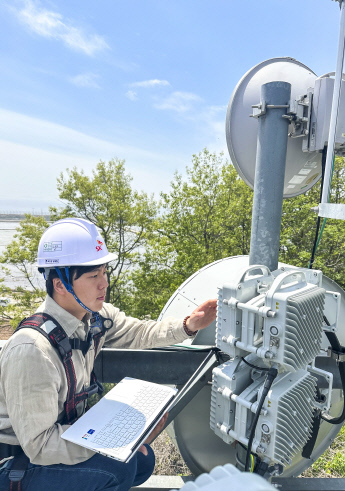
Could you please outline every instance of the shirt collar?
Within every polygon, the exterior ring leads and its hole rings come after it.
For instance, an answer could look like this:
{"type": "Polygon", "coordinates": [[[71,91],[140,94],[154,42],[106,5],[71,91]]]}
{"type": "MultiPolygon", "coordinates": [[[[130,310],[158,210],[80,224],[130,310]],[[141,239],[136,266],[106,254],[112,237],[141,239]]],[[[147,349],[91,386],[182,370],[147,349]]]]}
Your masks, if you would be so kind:
{"type": "Polygon", "coordinates": [[[78,328],[78,327],[85,326],[84,322],[86,322],[90,319],[91,315],[87,312],[81,321],[74,316],[64,309],[58,304],[48,295],[47,295],[45,300],[39,307],[36,312],[45,312],[50,315],[62,326],[68,337],[72,336],[78,328]]]}

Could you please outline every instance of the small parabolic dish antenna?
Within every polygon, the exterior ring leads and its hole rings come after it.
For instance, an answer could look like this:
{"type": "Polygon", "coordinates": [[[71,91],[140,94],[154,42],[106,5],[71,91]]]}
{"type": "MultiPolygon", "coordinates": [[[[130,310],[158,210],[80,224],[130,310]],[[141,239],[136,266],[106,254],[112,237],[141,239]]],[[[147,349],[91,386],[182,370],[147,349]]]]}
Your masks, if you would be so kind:
{"type": "MultiPolygon", "coordinates": [[[[317,76],[313,71],[303,64],[292,58],[283,57],[270,59],[255,66],[246,73],[237,85],[229,102],[226,119],[226,136],[228,149],[231,160],[242,179],[253,189],[255,172],[258,125],[256,119],[249,116],[253,113],[252,106],[260,103],[262,85],[274,81],[283,81],[291,84],[291,100],[296,100],[314,87],[317,76]]],[[[306,192],[321,178],[321,153],[315,152],[302,152],[302,138],[293,138],[288,138],[287,153],[284,187],[284,198],[293,197],[306,192]]]]}

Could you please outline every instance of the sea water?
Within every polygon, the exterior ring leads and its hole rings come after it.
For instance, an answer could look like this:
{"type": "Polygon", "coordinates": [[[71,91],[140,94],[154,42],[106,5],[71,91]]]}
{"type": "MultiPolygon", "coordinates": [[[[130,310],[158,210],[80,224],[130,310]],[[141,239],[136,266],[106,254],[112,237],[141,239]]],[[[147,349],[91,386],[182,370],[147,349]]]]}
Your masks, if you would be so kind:
{"type": "MultiPolygon", "coordinates": [[[[9,269],[9,273],[0,270],[0,278],[4,278],[4,285],[10,287],[11,289],[15,289],[19,286],[29,290],[33,289],[23,273],[19,270],[17,266],[4,264],[4,266],[9,269]]],[[[14,236],[19,225],[20,221],[0,221],[0,256],[4,253],[7,246],[15,239],[14,236]]],[[[28,265],[29,269],[33,277],[33,283],[34,285],[44,289],[44,282],[43,277],[39,274],[35,265],[28,265]]]]}

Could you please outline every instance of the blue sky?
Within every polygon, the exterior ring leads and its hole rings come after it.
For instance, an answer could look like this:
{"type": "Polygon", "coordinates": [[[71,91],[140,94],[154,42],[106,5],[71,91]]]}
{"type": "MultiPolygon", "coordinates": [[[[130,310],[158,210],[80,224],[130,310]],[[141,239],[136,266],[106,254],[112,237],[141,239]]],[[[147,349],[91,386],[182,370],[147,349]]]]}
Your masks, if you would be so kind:
{"type": "Polygon", "coordinates": [[[3,0],[0,4],[0,118],[1,182],[0,211],[13,209],[32,210],[46,209],[57,201],[56,178],[65,168],[76,166],[89,174],[100,160],[106,161],[114,157],[125,159],[127,171],[133,176],[133,187],[148,192],[168,191],[175,169],[182,173],[191,160],[191,156],[204,148],[227,153],[224,128],[227,104],[238,81],[250,68],[266,59],[282,56],[290,56],[309,66],[318,76],[335,70],[340,14],[338,2],[330,0],[166,0],[40,0],[3,0]]]}

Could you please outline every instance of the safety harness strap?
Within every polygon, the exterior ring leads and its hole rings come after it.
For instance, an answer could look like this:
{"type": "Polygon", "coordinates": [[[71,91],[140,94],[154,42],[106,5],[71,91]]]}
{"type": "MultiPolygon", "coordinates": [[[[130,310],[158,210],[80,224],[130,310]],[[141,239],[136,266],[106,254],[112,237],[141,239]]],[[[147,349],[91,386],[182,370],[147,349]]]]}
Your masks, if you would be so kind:
{"type": "MultiPolygon", "coordinates": [[[[78,339],[69,339],[66,333],[62,327],[53,317],[46,313],[36,313],[20,322],[15,331],[16,332],[24,328],[30,328],[35,330],[42,334],[59,353],[66,373],[68,387],[65,405],[65,414],[62,424],[72,424],[77,418],[77,413],[76,406],[94,394],[103,392],[102,384],[97,379],[93,369],[91,375],[90,386],[81,392],[76,394],[76,388],[77,382],[72,357],[72,350],[75,349],[82,351],[83,355],[85,356],[92,344],[92,340],[94,340],[95,357],[102,337],[113,324],[112,319],[104,319],[100,316],[101,325],[98,333],[94,335],[90,332],[86,341],[82,341],[78,339]],[[51,321],[55,327],[48,333],[41,327],[46,321],[51,321]],[[105,328],[105,321],[108,321],[109,328],[105,328]]],[[[29,460],[19,445],[13,450],[10,445],[2,444],[5,448],[3,453],[7,456],[15,455],[11,466],[11,470],[9,474],[10,484],[9,491],[22,491],[21,484],[29,463],[29,460]]]]}
{"type": "Polygon", "coordinates": [[[92,340],[90,335],[86,341],[81,340],[78,338],[70,338],[69,341],[72,349],[78,350],[82,351],[83,355],[85,356],[91,346],[92,340]]]}
{"type": "Polygon", "coordinates": [[[20,455],[14,457],[9,475],[10,484],[9,491],[22,491],[21,483],[28,466],[29,462],[29,458],[28,458],[23,451],[20,455]]]}
{"type": "Polygon", "coordinates": [[[77,411],[76,406],[81,402],[85,400],[95,393],[103,393],[103,386],[98,382],[93,370],[91,374],[90,386],[81,392],[76,394],[77,379],[75,374],[74,365],[72,359],[72,349],[78,349],[82,351],[85,356],[92,343],[92,339],[94,339],[95,351],[95,357],[101,337],[105,334],[106,329],[102,329],[95,336],[89,335],[87,341],[82,341],[74,339],[69,339],[66,333],[62,327],[53,317],[46,313],[37,313],[27,318],[23,319],[14,332],[24,328],[31,328],[36,330],[45,336],[49,341],[58,351],[65,369],[68,387],[65,405],[65,415],[62,424],[73,424],[77,418],[77,411]],[[48,333],[42,329],[41,325],[49,320],[56,326],[48,333]]]}

